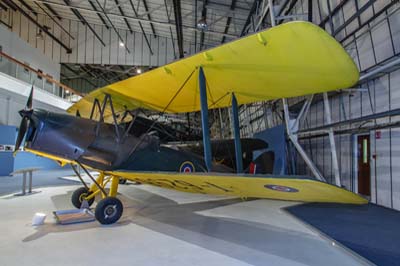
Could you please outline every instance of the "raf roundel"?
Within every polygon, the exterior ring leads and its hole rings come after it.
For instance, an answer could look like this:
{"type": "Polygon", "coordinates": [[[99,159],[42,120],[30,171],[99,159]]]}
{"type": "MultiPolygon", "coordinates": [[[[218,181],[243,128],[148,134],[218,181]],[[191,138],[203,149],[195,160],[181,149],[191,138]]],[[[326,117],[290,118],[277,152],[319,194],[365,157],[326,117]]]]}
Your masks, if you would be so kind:
{"type": "Polygon", "coordinates": [[[282,192],[298,192],[299,190],[295,188],[285,186],[277,185],[265,185],[266,188],[277,191],[282,192]]]}
{"type": "Polygon", "coordinates": [[[195,172],[195,168],[192,162],[188,161],[186,161],[181,164],[179,172],[180,171],[182,173],[190,173],[195,172]]]}

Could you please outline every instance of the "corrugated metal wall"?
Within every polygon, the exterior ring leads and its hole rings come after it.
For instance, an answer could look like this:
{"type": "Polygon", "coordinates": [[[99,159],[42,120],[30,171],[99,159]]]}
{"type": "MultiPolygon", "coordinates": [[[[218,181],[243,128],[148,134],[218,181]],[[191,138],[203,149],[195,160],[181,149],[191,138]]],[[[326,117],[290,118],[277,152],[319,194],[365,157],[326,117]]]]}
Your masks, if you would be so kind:
{"type": "MultiPolygon", "coordinates": [[[[371,1],[351,0],[346,2],[332,18],[332,23],[328,20],[326,24],[327,31],[334,34],[336,39],[342,43],[359,68],[362,73],[399,56],[400,48],[400,4],[387,0],[380,0],[371,5],[367,6],[371,1]],[[359,18],[353,16],[360,10],[359,18]]],[[[371,164],[371,201],[390,208],[400,209],[400,128],[395,128],[374,130],[369,131],[371,155],[369,159],[371,164]],[[380,131],[377,138],[375,131],[380,131]]],[[[396,70],[361,85],[362,91],[343,92],[330,98],[330,102],[332,113],[332,122],[336,122],[396,109],[400,107],[400,70],[396,70]]],[[[241,130],[242,136],[249,136],[258,131],[282,123],[282,108],[280,100],[273,103],[262,104],[254,104],[241,109],[241,130]]],[[[335,136],[342,183],[348,189],[356,191],[357,167],[357,160],[355,152],[355,134],[343,134],[335,136]]],[[[330,183],[334,183],[334,176],[328,136],[301,139],[300,143],[330,183]]],[[[311,128],[326,124],[323,102],[318,99],[311,107],[308,115],[302,128],[311,128]]],[[[313,1],[313,22],[319,24],[341,1],[325,0],[313,1]]],[[[312,175],[301,158],[297,156],[297,173],[312,175]]],[[[298,14],[307,12],[307,1],[299,1],[291,13],[298,14]]],[[[364,126],[396,121],[400,118],[394,117],[365,122],[364,126]]],[[[288,100],[290,106],[303,101],[303,97],[288,100]]]]}
{"type": "MultiPolygon", "coordinates": [[[[148,46],[142,33],[136,32],[131,33],[126,30],[118,29],[119,33],[126,42],[126,46],[131,51],[128,53],[125,48],[120,46],[117,35],[113,30],[100,25],[91,25],[104,42],[105,46],[96,38],[91,30],[80,22],[63,18],[60,22],[64,29],[68,31],[74,38],[74,40],[67,34],[47,16],[38,13],[37,20],[40,24],[50,27],[49,31],[66,45],[72,49],[72,53],[68,55],[64,48],[43,32],[44,39],[37,38],[36,35],[39,31],[38,27],[18,12],[15,12],[10,9],[8,11],[0,10],[0,20],[12,27],[12,31],[16,33],[31,45],[41,51],[50,58],[59,63],[102,64],[130,65],[147,66],[160,66],[166,64],[175,60],[175,53],[171,39],[163,37],[151,35],[147,34],[153,53],[152,55],[148,46]]],[[[184,50],[187,55],[194,53],[195,49],[194,43],[184,41],[184,50]]]]}

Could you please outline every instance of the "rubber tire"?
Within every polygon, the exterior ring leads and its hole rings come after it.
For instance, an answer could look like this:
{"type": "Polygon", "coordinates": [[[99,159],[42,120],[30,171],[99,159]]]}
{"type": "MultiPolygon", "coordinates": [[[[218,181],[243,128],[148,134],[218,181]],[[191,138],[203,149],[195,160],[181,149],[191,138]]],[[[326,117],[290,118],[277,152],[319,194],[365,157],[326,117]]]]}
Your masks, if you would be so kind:
{"type": "Polygon", "coordinates": [[[112,224],[118,221],[122,215],[123,211],[123,207],[122,203],[118,198],[112,197],[108,197],[99,201],[95,209],[95,216],[98,222],[99,222],[104,225],[107,225],[112,224]],[[110,206],[114,206],[115,210],[114,208],[115,213],[113,213],[111,217],[106,217],[105,213],[106,209],[112,207],[110,206]]]}
{"type": "Polygon", "coordinates": [[[126,184],[127,180],[127,179],[120,178],[119,180],[119,184],[126,184]]]}
{"type": "MultiPolygon", "coordinates": [[[[81,198],[83,194],[90,195],[89,190],[85,187],[81,187],[77,189],[73,192],[71,199],[71,203],[72,201],[73,206],[79,209],[80,209],[82,202],[81,198]]],[[[90,206],[94,203],[95,198],[94,197],[88,200],[89,207],[90,206]]]]}

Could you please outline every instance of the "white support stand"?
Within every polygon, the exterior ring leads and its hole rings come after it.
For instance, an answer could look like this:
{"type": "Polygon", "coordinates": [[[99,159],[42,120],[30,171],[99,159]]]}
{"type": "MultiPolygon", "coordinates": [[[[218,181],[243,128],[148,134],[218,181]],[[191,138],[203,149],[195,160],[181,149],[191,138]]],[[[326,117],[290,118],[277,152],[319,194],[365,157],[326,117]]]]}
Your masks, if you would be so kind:
{"type": "Polygon", "coordinates": [[[296,132],[300,126],[301,125],[304,123],[305,119],[311,105],[314,95],[312,94],[305,102],[303,105],[301,110],[292,128],[292,132],[296,132]]]}
{"type": "MultiPolygon", "coordinates": [[[[283,109],[286,127],[286,131],[288,136],[290,140],[293,144],[297,151],[310,169],[313,174],[318,180],[326,182],[324,177],[315,165],[301,146],[297,139],[297,135],[293,133],[293,129],[297,129],[309,110],[313,97],[312,95],[304,104],[302,108],[298,117],[292,126],[289,122],[289,110],[287,100],[283,98],[282,101],[283,105],[283,109]]],[[[270,11],[271,22],[273,28],[276,24],[273,0],[268,0],[268,7],[270,11]]]]}
{"type": "MultiPolygon", "coordinates": [[[[333,129],[331,126],[328,131],[330,145],[332,156],[332,160],[335,178],[335,182],[337,186],[341,187],[341,183],[339,167],[338,163],[336,147],[333,129]]],[[[323,93],[324,105],[326,120],[327,124],[332,124],[331,117],[331,113],[329,101],[327,92],[323,93]]]]}
{"type": "MultiPolygon", "coordinates": [[[[282,100],[284,113],[284,118],[286,126],[287,133],[290,140],[294,145],[296,149],[299,153],[313,174],[318,180],[326,182],[325,178],[323,176],[301,146],[297,138],[297,134],[293,134],[292,128],[298,128],[300,121],[305,115],[309,109],[312,101],[312,95],[305,103],[302,109],[298,118],[295,122],[294,125],[290,125],[289,120],[290,119],[287,101],[284,97],[282,100]]],[[[271,25],[274,27],[276,23],[273,5],[273,0],[268,0],[268,3],[270,11],[271,21],[271,25]]]]}
{"type": "MultiPolygon", "coordinates": [[[[271,25],[272,27],[276,26],[275,12],[274,11],[273,0],[268,0],[268,7],[270,11],[271,25]]],[[[268,10],[267,7],[266,10],[268,10]]],[[[262,22],[261,20],[260,23],[262,22]]],[[[257,28],[258,30],[258,27],[257,28]]]]}
{"type": "Polygon", "coordinates": [[[292,133],[292,125],[290,125],[289,120],[290,119],[287,101],[284,97],[282,100],[284,113],[284,118],[286,126],[287,133],[290,140],[294,145],[296,149],[299,153],[313,174],[318,180],[326,182],[325,178],[323,176],[312,161],[308,156],[307,154],[301,146],[299,142],[298,143],[297,135],[292,133]]]}

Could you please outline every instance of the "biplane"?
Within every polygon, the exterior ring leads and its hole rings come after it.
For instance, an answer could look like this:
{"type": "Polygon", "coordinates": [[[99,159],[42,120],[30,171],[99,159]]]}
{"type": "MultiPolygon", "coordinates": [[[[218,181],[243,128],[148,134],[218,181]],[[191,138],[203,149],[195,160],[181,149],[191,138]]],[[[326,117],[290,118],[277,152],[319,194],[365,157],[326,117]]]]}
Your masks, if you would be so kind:
{"type": "Polygon", "coordinates": [[[112,224],[119,220],[123,211],[122,202],[116,197],[120,178],[186,192],[235,196],[245,198],[249,197],[314,202],[327,202],[365,204],[367,200],[343,188],[320,181],[310,176],[256,174],[243,166],[242,149],[253,150],[264,148],[268,144],[258,140],[240,139],[238,105],[262,101],[333,91],[350,87],[358,81],[359,73],[353,61],[336,40],[320,28],[308,22],[291,22],[271,28],[200,53],[93,91],[81,99],[67,110],[70,115],[32,109],[32,91],[25,109],[20,111],[22,118],[16,143],[17,151],[25,138],[25,150],[55,160],[61,164],[70,164],[84,185],[72,194],[72,204],[79,209],[83,201],[93,205],[96,194],[102,197],[95,207],[95,218],[102,224],[112,224]],[[162,144],[150,128],[140,136],[131,131],[136,119],[138,110],[148,110],[161,113],[183,113],[200,111],[201,116],[203,157],[189,150],[162,144]],[[213,160],[213,142],[210,138],[208,114],[210,109],[232,107],[234,135],[234,140],[227,140],[234,148],[236,160],[234,169],[213,160]],[[86,185],[76,168],[78,164],[94,182],[91,186],[86,185]],[[90,169],[99,171],[99,176],[95,178],[90,175],[90,169]]]}

